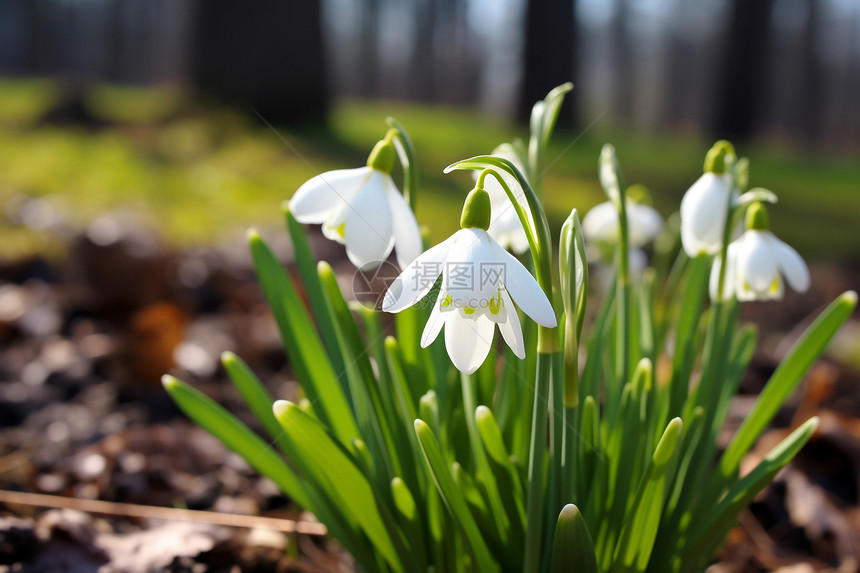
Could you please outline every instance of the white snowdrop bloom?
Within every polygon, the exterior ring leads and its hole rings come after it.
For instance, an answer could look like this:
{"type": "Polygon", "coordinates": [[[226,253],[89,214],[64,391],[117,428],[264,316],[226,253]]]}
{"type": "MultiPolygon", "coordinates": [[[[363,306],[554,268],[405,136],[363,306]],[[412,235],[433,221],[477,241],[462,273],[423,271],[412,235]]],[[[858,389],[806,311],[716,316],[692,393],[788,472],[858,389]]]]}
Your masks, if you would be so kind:
{"type": "MultiPolygon", "coordinates": [[[[484,188],[490,196],[491,208],[491,219],[488,231],[493,238],[504,248],[520,255],[529,249],[527,236],[515,209],[501,185],[494,177],[488,176],[484,183],[484,188]]],[[[508,159],[522,172],[526,170],[515,153],[502,146],[493,151],[493,155],[508,159]]],[[[521,188],[512,189],[521,205],[526,205],[526,200],[521,188]]],[[[478,179],[477,171],[474,178],[478,179]]]]}
{"type": "MultiPolygon", "coordinates": [[[[588,262],[595,261],[596,282],[603,291],[607,291],[614,283],[616,279],[616,271],[613,265],[613,256],[602,249],[594,245],[587,245],[586,250],[588,262]]],[[[629,249],[628,254],[629,267],[628,267],[631,278],[636,279],[641,276],[648,266],[648,258],[644,250],[635,247],[629,249]]]]}
{"type": "MultiPolygon", "coordinates": [[[[723,291],[723,300],[730,300],[733,296],[742,301],[765,300],[778,300],[783,297],[784,289],[783,277],[795,291],[804,292],[809,288],[810,277],[807,265],[796,251],[769,231],[767,212],[762,204],[751,205],[747,213],[747,230],[728,247],[725,283],[723,291]]],[[[717,300],[721,264],[719,257],[714,261],[710,278],[710,293],[712,300],[717,300]]]]}
{"type": "MultiPolygon", "coordinates": [[[[640,247],[654,239],[663,227],[663,220],[657,211],[651,206],[627,199],[626,206],[630,246],[640,247]]],[[[617,243],[619,239],[619,218],[617,210],[612,202],[607,201],[592,208],[584,217],[582,223],[583,234],[587,240],[617,243]]]]}
{"type": "Polygon", "coordinates": [[[416,219],[404,197],[397,188],[390,175],[397,154],[389,137],[378,143],[372,152],[365,167],[330,171],[314,177],[302,185],[289,201],[289,208],[296,220],[305,224],[321,224],[324,237],[345,245],[348,258],[358,269],[367,270],[380,265],[394,249],[399,266],[403,269],[422,252],[422,239],[416,219]]]}
{"type": "Polygon", "coordinates": [[[734,194],[731,174],[726,172],[726,159],[734,160],[734,150],[728,142],[719,142],[711,148],[706,159],[705,171],[687,191],[682,200],[680,209],[681,219],[681,239],[684,250],[691,257],[695,257],[702,253],[713,254],[718,253],[722,245],[724,228],[728,214],[730,195],[734,194]]]}
{"type": "Polygon", "coordinates": [[[383,303],[383,311],[395,313],[414,305],[428,294],[441,273],[442,281],[441,288],[421,338],[421,347],[427,347],[435,340],[444,326],[447,351],[455,367],[468,375],[477,370],[489,354],[497,324],[504,340],[519,358],[525,358],[525,348],[517,307],[541,325],[554,328],[557,323],[554,311],[543,290],[525,267],[487,232],[490,220],[490,201],[487,193],[478,187],[467,198],[461,222],[463,228],[443,242],[428,250],[413,261],[391,285],[383,303]]]}

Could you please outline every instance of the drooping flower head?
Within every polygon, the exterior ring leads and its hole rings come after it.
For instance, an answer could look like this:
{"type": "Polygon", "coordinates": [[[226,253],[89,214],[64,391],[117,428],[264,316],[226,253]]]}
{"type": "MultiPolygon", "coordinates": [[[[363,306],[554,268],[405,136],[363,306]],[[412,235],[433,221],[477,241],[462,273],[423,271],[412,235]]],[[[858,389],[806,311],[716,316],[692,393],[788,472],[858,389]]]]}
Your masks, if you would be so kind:
{"type": "MultiPolygon", "coordinates": [[[[664,225],[660,214],[649,204],[649,194],[643,185],[631,185],[625,193],[630,245],[634,247],[641,247],[655,238],[664,225]]],[[[619,219],[618,210],[610,200],[594,206],[585,216],[582,223],[583,233],[587,240],[604,242],[614,244],[619,241],[619,219]]]]}
{"type": "Polygon", "coordinates": [[[488,233],[491,217],[491,201],[481,178],[467,197],[461,220],[461,229],[449,238],[425,252],[412,262],[390,286],[383,303],[383,311],[395,313],[414,305],[428,294],[441,273],[442,281],[440,290],[422,335],[421,346],[426,347],[434,341],[444,326],[447,351],[455,367],[468,375],[477,370],[489,354],[497,325],[505,341],[519,358],[525,358],[525,348],[517,307],[537,322],[547,327],[555,327],[557,323],[554,311],[543,290],[524,266],[488,233]]]}
{"type": "MultiPolygon", "coordinates": [[[[649,204],[650,198],[646,188],[642,185],[632,185],[625,191],[630,249],[628,253],[630,272],[632,276],[639,276],[647,266],[647,256],[642,248],[656,237],[663,228],[663,220],[659,213],[649,204]]],[[[608,287],[615,274],[611,267],[613,250],[606,248],[618,244],[620,236],[619,214],[616,206],[611,200],[594,206],[585,216],[582,222],[583,235],[588,242],[589,259],[604,263],[597,270],[598,283],[608,287]]]]}
{"type": "MultiPolygon", "coordinates": [[[[725,282],[723,290],[723,300],[728,300],[734,296],[741,301],[766,300],[777,300],[782,298],[784,293],[783,277],[794,290],[804,293],[809,287],[810,277],[807,265],[794,249],[776,237],[769,229],[769,219],[765,206],[760,203],[753,203],[746,213],[746,231],[736,240],[728,246],[725,282]]],[[[718,257],[713,264],[710,280],[710,292],[712,300],[717,300],[721,262],[718,257]]]]}
{"type": "Polygon", "coordinates": [[[365,167],[330,171],[316,176],[302,185],[289,201],[289,208],[296,220],[306,224],[322,224],[323,234],[329,239],[345,245],[348,258],[358,268],[364,270],[375,268],[388,258],[394,248],[399,266],[403,269],[422,252],[422,240],[416,219],[405,199],[394,183],[390,175],[396,160],[396,150],[392,140],[397,130],[391,130],[374,148],[370,154],[365,167]]]}
{"type": "Polygon", "coordinates": [[[688,189],[681,202],[681,239],[684,250],[691,258],[703,253],[716,254],[722,246],[723,236],[730,199],[735,193],[732,182],[731,167],[735,160],[735,152],[733,146],[728,141],[719,141],[709,151],[706,157],[703,175],[688,189]]]}

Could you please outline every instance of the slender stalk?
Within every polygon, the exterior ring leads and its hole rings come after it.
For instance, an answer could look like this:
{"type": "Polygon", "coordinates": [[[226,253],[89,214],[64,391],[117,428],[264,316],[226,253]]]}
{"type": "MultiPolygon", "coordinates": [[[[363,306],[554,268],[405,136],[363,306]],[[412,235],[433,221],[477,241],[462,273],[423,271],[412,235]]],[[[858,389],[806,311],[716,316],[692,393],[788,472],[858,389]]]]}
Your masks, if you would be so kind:
{"type": "MultiPolygon", "coordinates": [[[[472,451],[475,473],[483,485],[497,529],[498,538],[505,546],[511,546],[511,541],[508,537],[510,529],[510,521],[507,515],[488,461],[475,420],[475,411],[477,406],[476,393],[477,375],[473,374],[469,375],[461,374],[461,385],[466,425],[472,451]]],[[[519,544],[514,543],[512,549],[519,544]]]]}
{"type": "Polygon", "coordinates": [[[527,519],[525,554],[523,569],[524,573],[534,573],[539,571],[542,549],[541,545],[544,520],[544,460],[547,450],[548,397],[550,392],[551,368],[554,354],[538,352],[536,380],[528,466],[527,519]]]}
{"type": "Polygon", "coordinates": [[[623,388],[623,385],[629,381],[630,343],[629,335],[630,331],[631,283],[629,269],[629,232],[625,194],[621,192],[617,207],[619,216],[618,271],[618,287],[619,295],[617,301],[617,333],[616,356],[616,374],[618,381],[618,388],[623,388]]]}
{"type": "MultiPolygon", "coordinates": [[[[729,336],[723,323],[726,304],[722,301],[725,286],[727,253],[734,221],[732,210],[732,197],[730,192],[727,198],[727,208],[721,248],[719,255],[721,262],[717,290],[717,299],[712,301],[702,359],[702,375],[698,386],[690,396],[684,409],[684,420],[690,419],[698,406],[704,411],[703,424],[705,429],[690,446],[694,449],[689,472],[684,481],[683,487],[677,507],[689,512],[696,503],[696,498],[700,498],[700,488],[706,472],[711,466],[716,444],[708,440],[711,435],[707,429],[711,426],[716,410],[726,358],[726,341],[729,336]]],[[[677,509],[672,518],[672,530],[677,531],[681,524],[682,516],[677,509]]]]}
{"type": "MultiPolygon", "coordinates": [[[[696,404],[704,407],[705,413],[706,427],[710,426],[711,422],[716,411],[720,385],[725,364],[726,341],[729,336],[723,323],[725,310],[727,305],[723,298],[727,273],[727,253],[734,221],[732,209],[732,194],[728,193],[726,216],[723,232],[721,249],[719,255],[721,261],[717,289],[717,300],[712,302],[711,312],[703,357],[703,372],[698,391],[696,404]]],[[[702,436],[710,436],[707,431],[702,436]]]]}
{"type": "MultiPolygon", "coordinates": [[[[565,423],[564,388],[563,372],[564,368],[563,353],[558,351],[552,355],[552,364],[549,402],[548,406],[549,424],[549,446],[550,460],[546,499],[545,526],[548,531],[552,531],[557,521],[559,512],[564,505],[569,502],[563,489],[564,478],[563,465],[565,456],[564,427],[565,423]]],[[[544,553],[542,566],[544,571],[549,565],[548,559],[552,555],[548,552],[544,553]]]]}

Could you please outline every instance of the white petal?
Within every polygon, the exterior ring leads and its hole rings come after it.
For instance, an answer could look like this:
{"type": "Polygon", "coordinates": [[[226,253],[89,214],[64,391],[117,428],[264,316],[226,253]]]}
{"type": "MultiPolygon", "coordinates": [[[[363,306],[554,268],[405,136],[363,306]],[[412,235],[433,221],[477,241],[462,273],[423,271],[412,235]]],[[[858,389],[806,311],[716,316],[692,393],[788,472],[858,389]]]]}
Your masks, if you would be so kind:
{"type": "MultiPolygon", "coordinates": [[[[515,209],[508,196],[501,184],[494,175],[489,175],[485,178],[484,187],[490,196],[492,212],[490,216],[494,219],[512,210],[515,214],[515,209]]],[[[525,208],[527,217],[532,225],[533,221],[526,197],[517,179],[510,174],[505,170],[499,170],[499,174],[513,194],[518,204],[525,208]]],[[[514,158],[507,156],[523,174],[527,170],[514,158]]]]}
{"type": "Polygon", "coordinates": [[[427,250],[406,267],[390,286],[384,297],[383,306],[384,311],[394,313],[399,312],[415,304],[429,292],[442,272],[452,244],[453,244],[454,235],[448,239],[427,250]]]}
{"type": "MultiPolygon", "coordinates": [[[[489,176],[484,179],[484,188],[487,192],[490,198],[492,211],[494,211],[510,204],[508,197],[501,185],[495,177],[489,176]]],[[[477,180],[479,173],[478,171],[473,171],[473,178],[477,180]]]]}
{"type": "Polygon", "coordinates": [[[744,289],[748,289],[760,294],[767,293],[778,276],[778,272],[774,252],[762,231],[748,230],[739,241],[741,241],[738,251],[737,269],[738,275],[742,278],[744,289]]]}
{"type": "Polygon", "coordinates": [[[321,227],[323,234],[327,239],[343,244],[346,242],[343,234],[344,230],[346,217],[351,208],[349,204],[345,202],[340,202],[330,213],[328,219],[323,223],[321,227]]]}
{"type": "Polygon", "coordinates": [[[405,268],[422,253],[423,245],[421,234],[416,218],[405,199],[396,187],[390,177],[387,177],[386,186],[386,193],[391,212],[395,242],[395,250],[398,263],[401,269],[405,268]]]}
{"type": "Polygon", "coordinates": [[[445,317],[441,311],[441,304],[446,295],[444,289],[440,289],[440,292],[434,305],[428,320],[423,331],[420,343],[421,347],[425,348],[431,344],[437,337],[445,322],[445,317]]]}
{"type": "Polygon", "coordinates": [[[367,181],[371,174],[371,168],[367,167],[353,169],[335,170],[315,176],[299,187],[292,197],[289,202],[289,209],[298,222],[308,224],[320,224],[328,219],[333,210],[344,205],[349,202],[367,181]]]}
{"type": "Polygon", "coordinates": [[[528,238],[524,229],[520,226],[519,230],[510,237],[511,244],[510,246],[512,251],[517,254],[523,254],[529,250],[529,245],[528,238]]]}
{"type": "Polygon", "coordinates": [[[521,359],[525,359],[525,351],[523,335],[517,311],[510,298],[506,290],[502,289],[502,295],[503,307],[507,310],[507,319],[503,322],[498,323],[500,332],[504,340],[513,351],[516,356],[521,359]]]}
{"type": "Polygon", "coordinates": [[[648,205],[644,205],[632,202],[627,202],[627,210],[629,229],[630,243],[634,246],[642,246],[655,238],[662,228],[663,224],[662,218],[656,210],[648,205]]]}
{"type": "MultiPolygon", "coordinates": [[[[713,261],[709,279],[709,293],[711,301],[717,302],[718,298],[718,293],[719,277],[721,269],[721,260],[719,256],[716,256],[713,261]]],[[[731,277],[729,277],[728,283],[731,283],[731,277]]]]}
{"type": "Polygon", "coordinates": [[[513,256],[496,244],[500,261],[505,265],[503,282],[505,287],[518,307],[536,322],[547,327],[553,327],[557,326],[556,316],[552,306],[538,283],[525,267],[513,256]]]}
{"type": "Polygon", "coordinates": [[[448,354],[456,368],[467,375],[476,371],[484,361],[489,353],[492,343],[495,328],[495,324],[483,315],[479,316],[474,320],[461,318],[458,312],[446,313],[445,330],[445,341],[448,354]]]}
{"type": "MultiPolygon", "coordinates": [[[[730,301],[735,295],[735,291],[738,280],[736,268],[737,254],[738,245],[733,243],[728,246],[727,256],[728,264],[725,276],[725,283],[723,286],[723,301],[730,301]]],[[[718,293],[719,277],[722,265],[719,257],[715,257],[713,263],[709,283],[709,291],[711,300],[716,302],[718,293]]]]}
{"type": "Polygon", "coordinates": [[[394,240],[392,216],[387,198],[382,172],[375,171],[366,185],[350,202],[350,209],[346,212],[344,234],[348,258],[359,269],[375,268],[387,258],[393,247],[394,240]]]}
{"type": "Polygon", "coordinates": [[[454,242],[446,261],[443,282],[445,290],[451,295],[455,306],[474,308],[487,305],[490,299],[497,296],[500,283],[504,276],[505,269],[499,257],[499,252],[507,254],[484,229],[468,228],[459,231],[453,235],[454,242]]]}
{"type": "Polygon", "coordinates": [[[684,248],[689,256],[694,257],[703,252],[713,254],[717,252],[721,246],[723,230],[728,207],[729,191],[728,179],[724,176],[720,176],[712,173],[704,173],[688,190],[681,201],[681,237],[684,248]]]}
{"type": "Polygon", "coordinates": [[[629,271],[632,276],[636,277],[641,276],[647,266],[647,257],[644,251],[641,249],[633,247],[629,251],[628,257],[629,263],[629,271]]]}
{"type": "Polygon", "coordinates": [[[619,234],[619,227],[618,223],[619,215],[613,203],[609,202],[604,202],[597,205],[587,212],[582,221],[582,229],[584,237],[591,241],[598,241],[617,242],[619,234]]]}
{"type": "Polygon", "coordinates": [[[735,244],[730,244],[727,250],[727,259],[726,282],[723,288],[723,292],[725,300],[729,300],[736,295],[736,292],[738,288],[737,281],[738,271],[737,273],[738,248],[735,244]]]}
{"type": "Polygon", "coordinates": [[[771,233],[768,239],[776,255],[777,264],[788,283],[795,291],[804,292],[809,289],[810,281],[809,269],[806,264],[797,251],[775,236],[771,233]]]}
{"type": "Polygon", "coordinates": [[[493,206],[492,218],[487,232],[504,248],[509,249],[519,254],[525,252],[529,247],[526,233],[513,206],[505,198],[505,203],[497,207],[493,206]]]}

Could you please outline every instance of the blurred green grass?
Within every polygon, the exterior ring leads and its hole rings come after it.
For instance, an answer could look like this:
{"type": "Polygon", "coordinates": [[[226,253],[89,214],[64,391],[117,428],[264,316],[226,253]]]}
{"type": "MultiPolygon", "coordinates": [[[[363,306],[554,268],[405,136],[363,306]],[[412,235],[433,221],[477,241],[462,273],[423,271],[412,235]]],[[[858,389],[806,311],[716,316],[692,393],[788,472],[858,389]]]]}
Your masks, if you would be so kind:
{"type": "MultiPolygon", "coordinates": [[[[326,126],[269,129],[249,111],[202,107],[183,100],[173,90],[97,87],[82,100],[99,123],[88,127],[42,120],[62,100],[55,85],[44,81],[15,82],[0,80],[0,211],[20,202],[21,197],[42,197],[74,228],[83,228],[90,220],[106,212],[131,211],[177,246],[211,244],[250,227],[280,224],[279,202],[288,198],[300,184],[320,171],[362,165],[370,148],[386,131],[385,116],[393,115],[409,130],[417,149],[421,178],[417,217],[436,241],[456,230],[464,193],[472,186],[468,173],[442,174],[443,167],[459,159],[489,152],[499,143],[526,136],[524,129],[503,124],[468,110],[389,102],[343,101],[335,107],[326,126]]],[[[761,144],[738,149],[751,160],[751,185],[768,187],[781,197],[771,214],[773,228],[806,257],[831,260],[858,259],[858,225],[860,221],[860,162],[849,156],[816,155],[761,144]]],[[[665,216],[677,209],[685,189],[700,175],[702,159],[711,142],[691,136],[644,135],[603,126],[600,121],[587,133],[557,130],[547,160],[552,164],[543,181],[551,224],[556,231],[573,206],[583,212],[604,199],[596,178],[597,157],[604,141],[614,143],[628,183],[643,183],[651,190],[655,205],[665,216]]],[[[0,256],[11,257],[58,248],[52,233],[5,221],[0,230],[0,256]]]]}

